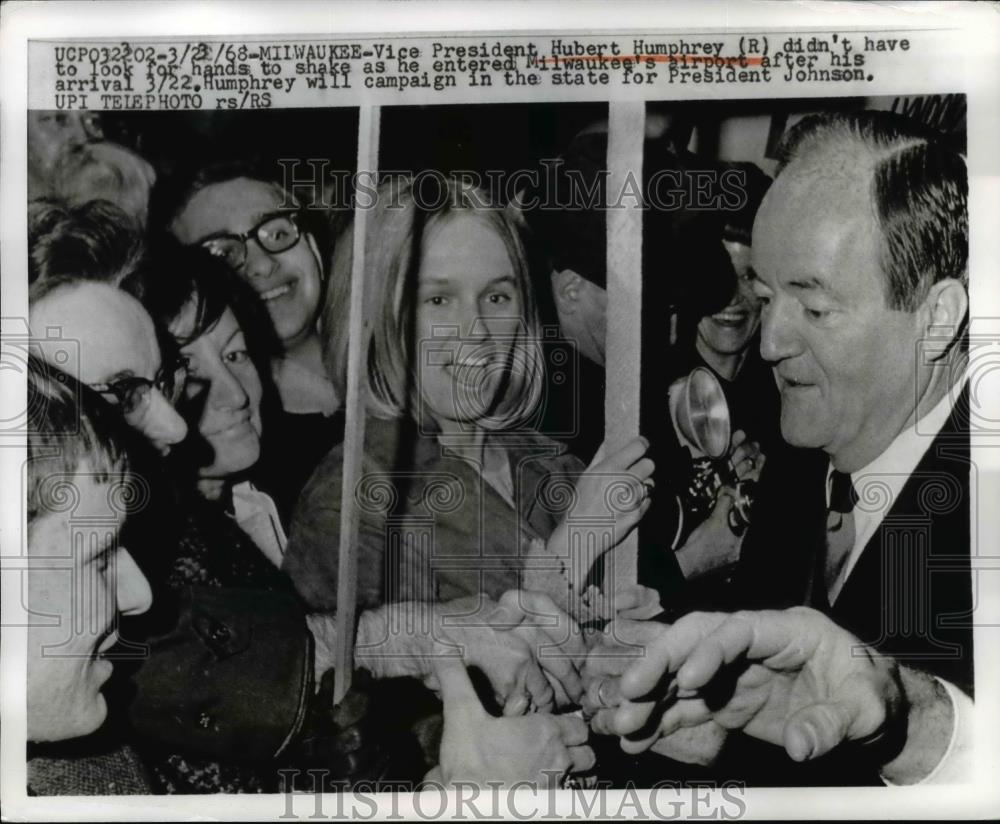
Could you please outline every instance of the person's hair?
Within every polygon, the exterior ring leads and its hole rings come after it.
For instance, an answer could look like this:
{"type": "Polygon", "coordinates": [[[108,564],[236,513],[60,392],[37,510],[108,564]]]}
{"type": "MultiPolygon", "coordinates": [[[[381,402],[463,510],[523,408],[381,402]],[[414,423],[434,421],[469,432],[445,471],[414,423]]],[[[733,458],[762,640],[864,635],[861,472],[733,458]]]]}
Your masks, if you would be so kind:
{"type": "MultiPolygon", "coordinates": [[[[265,433],[268,420],[273,420],[281,407],[271,376],[271,359],[280,352],[280,345],[267,310],[254,290],[219,258],[199,247],[184,246],[171,237],[161,234],[151,241],[147,264],[121,283],[122,288],[140,301],[168,340],[163,343],[164,351],[176,354],[183,347],[210,331],[227,310],[231,311],[244,336],[249,356],[259,376],[264,392],[261,404],[261,416],[265,433]],[[192,323],[181,334],[170,330],[175,321],[189,312],[192,323]]],[[[208,446],[195,437],[189,437],[183,448],[175,449],[175,464],[192,470],[211,457],[206,451],[208,446]]],[[[194,412],[185,402],[180,409],[189,419],[194,412]]],[[[187,421],[196,428],[197,421],[187,421]]]]}
{"type": "Polygon", "coordinates": [[[968,286],[968,183],[965,159],[934,132],[899,114],[879,111],[862,111],[809,116],[794,126],[784,138],[779,151],[778,177],[792,164],[821,158],[832,147],[854,146],[871,162],[870,196],[881,233],[881,268],[884,273],[887,303],[891,308],[913,311],[924,301],[933,283],[951,277],[968,286]]]}
{"type": "Polygon", "coordinates": [[[53,199],[41,199],[30,202],[28,211],[29,269],[29,284],[47,282],[40,290],[42,294],[62,282],[70,280],[96,280],[115,285],[139,266],[143,255],[143,239],[132,219],[120,208],[107,200],[95,200],[75,206],[53,199]]]}
{"type": "Polygon", "coordinates": [[[182,337],[170,333],[178,348],[182,347],[202,336],[212,328],[227,309],[231,309],[247,340],[248,350],[255,365],[268,371],[270,358],[281,350],[265,308],[256,293],[219,258],[199,247],[188,247],[167,236],[158,236],[151,241],[146,263],[121,282],[123,289],[139,299],[158,325],[167,330],[189,307],[193,308],[193,324],[190,331],[182,337]]]}
{"type": "MultiPolygon", "coordinates": [[[[537,405],[542,392],[543,368],[539,346],[540,328],[524,244],[514,218],[506,209],[490,204],[486,193],[465,183],[434,176],[396,180],[378,188],[376,203],[368,214],[365,249],[365,314],[370,322],[362,345],[366,374],[365,387],[367,408],[373,416],[389,419],[416,415],[419,407],[418,343],[415,339],[415,301],[422,247],[429,233],[460,216],[470,216],[490,228],[506,246],[521,297],[523,320],[514,342],[512,364],[505,377],[492,413],[477,422],[486,429],[510,429],[526,421],[537,405]]],[[[321,323],[321,334],[327,371],[343,397],[346,393],[351,273],[353,260],[353,224],[348,224],[336,245],[321,323]]]]}
{"type": "Polygon", "coordinates": [[[48,513],[65,509],[73,494],[65,486],[85,463],[94,480],[101,483],[127,477],[129,468],[124,445],[127,441],[123,422],[115,409],[87,386],[33,354],[29,354],[27,364],[27,485],[26,504],[28,534],[48,513]]]}
{"type": "Polygon", "coordinates": [[[322,209],[314,208],[315,204],[301,200],[286,188],[278,173],[278,164],[267,164],[255,158],[238,158],[178,169],[174,174],[159,181],[154,188],[151,200],[149,224],[153,229],[170,231],[173,224],[195,196],[206,188],[240,179],[246,179],[268,185],[280,196],[282,202],[299,210],[299,224],[302,232],[311,236],[318,247],[322,270],[328,260],[332,249],[331,227],[322,209]]]}
{"type": "MultiPolygon", "coordinates": [[[[730,267],[725,265],[722,243],[723,207],[736,193],[727,194],[721,187],[720,165],[687,154],[680,156],[662,139],[644,140],[642,175],[614,194],[613,200],[629,206],[640,194],[642,198],[642,265],[644,292],[661,307],[676,307],[690,319],[717,311],[728,303],[736,283],[730,267]],[[713,205],[704,209],[690,201],[696,192],[713,205]]],[[[606,205],[608,176],[607,133],[589,132],[576,137],[559,160],[539,173],[540,185],[524,194],[524,217],[539,246],[548,254],[548,268],[537,271],[539,290],[551,290],[550,271],[572,270],[593,284],[606,289],[607,270],[607,214],[611,206],[606,205]]]]}
{"type": "Polygon", "coordinates": [[[760,205],[773,180],[755,164],[750,162],[737,161],[725,163],[725,171],[731,173],[739,173],[742,179],[741,189],[746,197],[737,209],[723,210],[723,240],[735,242],[750,246],[753,224],[760,205]]]}

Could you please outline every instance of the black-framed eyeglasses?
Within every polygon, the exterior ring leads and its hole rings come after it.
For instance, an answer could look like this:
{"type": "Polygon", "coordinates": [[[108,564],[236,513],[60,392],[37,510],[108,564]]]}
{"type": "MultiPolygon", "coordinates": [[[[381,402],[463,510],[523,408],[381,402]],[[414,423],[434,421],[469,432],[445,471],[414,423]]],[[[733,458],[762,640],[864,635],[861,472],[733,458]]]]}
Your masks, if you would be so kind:
{"type": "Polygon", "coordinates": [[[150,404],[153,390],[159,391],[172,406],[176,404],[183,390],[187,376],[187,369],[183,362],[179,361],[170,367],[161,369],[153,380],[135,376],[124,377],[111,382],[89,384],[90,388],[102,395],[120,408],[124,417],[132,423],[143,417],[150,404]]]}
{"type": "Polygon", "coordinates": [[[201,240],[200,245],[212,254],[222,258],[232,269],[239,269],[246,263],[247,251],[246,241],[253,239],[265,252],[278,253],[288,250],[299,241],[301,235],[297,212],[280,212],[267,215],[260,222],[245,233],[220,234],[201,240]]]}

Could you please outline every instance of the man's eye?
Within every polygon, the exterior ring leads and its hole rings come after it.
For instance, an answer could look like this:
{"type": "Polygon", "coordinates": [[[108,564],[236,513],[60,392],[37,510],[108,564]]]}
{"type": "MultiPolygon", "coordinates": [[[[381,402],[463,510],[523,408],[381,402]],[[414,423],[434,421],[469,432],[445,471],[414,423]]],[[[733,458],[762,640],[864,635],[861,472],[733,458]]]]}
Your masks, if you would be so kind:
{"type": "Polygon", "coordinates": [[[805,307],[805,314],[812,319],[818,320],[822,319],[826,317],[830,314],[829,310],[812,309],[808,307],[805,307]]]}

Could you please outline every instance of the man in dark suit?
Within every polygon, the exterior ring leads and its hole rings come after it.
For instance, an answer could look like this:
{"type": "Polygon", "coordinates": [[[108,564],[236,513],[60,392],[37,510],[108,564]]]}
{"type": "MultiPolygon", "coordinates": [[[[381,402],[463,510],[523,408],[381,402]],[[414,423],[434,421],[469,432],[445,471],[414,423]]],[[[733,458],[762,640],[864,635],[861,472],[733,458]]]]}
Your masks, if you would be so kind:
{"type": "Polygon", "coordinates": [[[688,615],[647,645],[645,658],[626,672],[620,684],[624,702],[601,724],[630,735],[650,722],[650,689],[674,672],[680,695],[645,739],[650,743],[682,726],[718,725],[783,748],[794,761],[816,761],[804,775],[781,753],[781,774],[759,780],[777,783],[864,783],[876,776],[895,784],[959,775],[967,749],[973,675],[969,554],[970,477],[965,332],[967,317],[967,179],[964,159],[904,119],[883,113],[865,112],[806,119],[790,133],[776,179],[755,220],[752,254],[756,294],[763,301],[761,354],[772,365],[781,395],[781,432],[794,449],[786,460],[768,464],[741,565],[744,612],[688,615]]]}

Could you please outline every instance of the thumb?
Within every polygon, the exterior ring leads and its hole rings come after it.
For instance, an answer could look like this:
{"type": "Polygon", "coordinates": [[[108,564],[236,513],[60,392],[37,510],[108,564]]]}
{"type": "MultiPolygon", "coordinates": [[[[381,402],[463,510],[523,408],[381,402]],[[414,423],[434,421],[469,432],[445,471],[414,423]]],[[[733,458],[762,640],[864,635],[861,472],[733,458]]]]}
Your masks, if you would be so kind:
{"type": "Polygon", "coordinates": [[[450,655],[439,655],[434,658],[433,666],[440,685],[441,698],[446,716],[463,725],[485,717],[486,713],[480,702],[464,665],[460,658],[450,655]]]}
{"type": "Polygon", "coordinates": [[[519,590],[509,590],[502,595],[498,603],[488,612],[483,617],[484,623],[496,632],[509,631],[520,625],[524,621],[525,613],[519,602],[520,594],[519,590]]]}
{"type": "Polygon", "coordinates": [[[785,725],[783,735],[785,748],[791,758],[799,762],[814,759],[827,753],[846,739],[853,719],[853,714],[848,704],[839,702],[813,704],[799,710],[790,716],[785,725]]]}
{"type": "Polygon", "coordinates": [[[605,440],[600,446],[587,467],[588,470],[594,468],[606,458],[607,454],[607,443],[605,440]]]}

